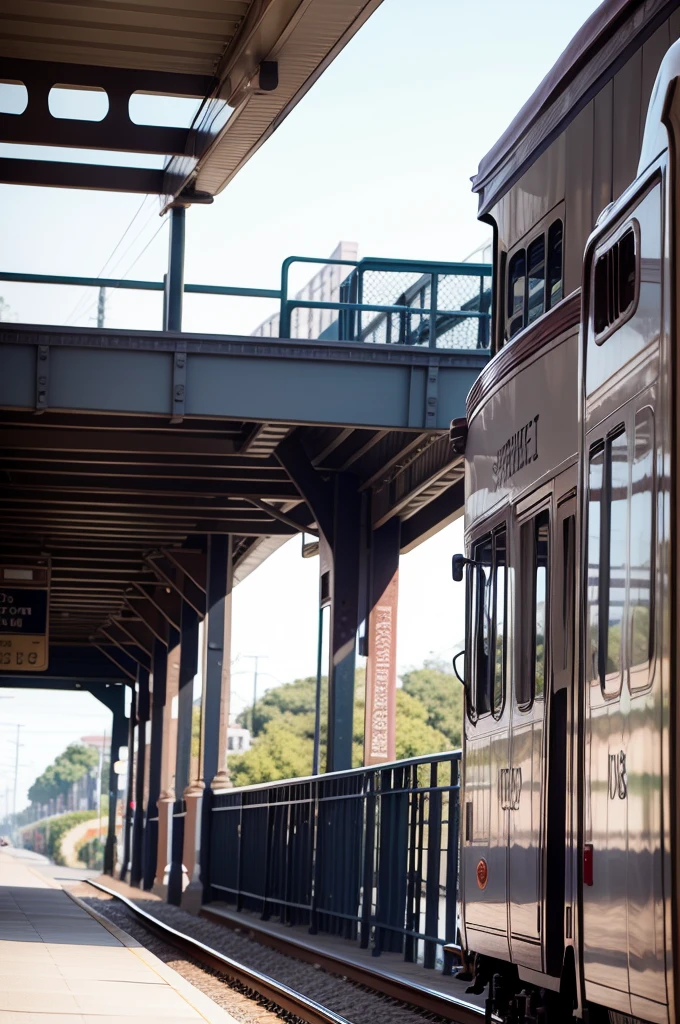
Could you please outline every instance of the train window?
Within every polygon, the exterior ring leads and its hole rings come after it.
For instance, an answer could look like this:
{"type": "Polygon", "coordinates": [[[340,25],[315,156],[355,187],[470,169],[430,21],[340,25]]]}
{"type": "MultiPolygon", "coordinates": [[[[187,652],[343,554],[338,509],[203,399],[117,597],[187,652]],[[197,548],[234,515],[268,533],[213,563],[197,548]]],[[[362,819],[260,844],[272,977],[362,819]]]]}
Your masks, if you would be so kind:
{"type": "Polygon", "coordinates": [[[506,530],[502,527],[476,544],[473,549],[474,565],[469,568],[470,618],[470,640],[467,647],[471,652],[471,684],[468,689],[468,709],[471,721],[490,712],[499,718],[503,711],[505,695],[505,665],[507,605],[506,530]]]}
{"type": "Polygon", "coordinates": [[[472,647],[474,655],[470,700],[475,718],[491,710],[489,686],[489,671],[492,642],[492,584],[493,544],[490,535],[473,547],[474,566],[472,570],[472,647]]]}
{"type": "Polygon", "coordinates": [[[596,261],[594,275],[594,293],[593,298],[595,339],[597,343],[602,343],[612,327],[630,316],[634,310],[636,295],[637,269],[637,248],[635,231],[631,226],[619,240],[615,242],[596,261]]]}
{"type": "Polygon", "coordinates": [[[512,338],[525,325],[525,296],[526,262],[525,249],[516,252],[509,263],[508,274],[508,302],[507,306],[508,326],[508,338],[512,338]]]}
{"type": "Polygon", "coordinates": [[[494,717],[500,717],[503,710],[505,694],[505,629],[507,606],[506,533],[504,528],[495,532],[494,541],[495,591],[494,596],[495,613],[494,632],[494,654],[492,697],[492,708],[494,717]]]}
{"type": "Polygon", "coordinates": [[[530,323],[544,312],[545,300],[545,239],[542,234],[530,244],[527,251],[528,295],[528,311],[527,322],[530,323]]]}
{"type": "Polygon", "coordinates": [[[624,612],[626,605],[628,554],[629,461],[627,433],[621,426],[591,452],[589,482],[588,511],[588,637],[590,652],[590,679],[593,684],[599,683],[606,698],[620,694],[623,666],[624,612]]]}
{"type": "Polygon", "coordinates": [[[563,291],[563,225],[561,220],[555,220],[548,230],[548,277],[546,304],[548,309],[552,308],[562,299],[563,291]]]}
{"type": "Polygon", "coordinates": [[[600,611],[600,572],[601,550],[601,512],[603,497],[604,473],[604,446],[601,444],[591,452],[589,472],[588,511],[587,578],[588,634],[589,656],[587,660],[590,682],[597,684],[603,674],[600,659],[600,633],[599,629],[600,611]]]}
{"type": "Polygon", "coordinates": [[[563,222],[558,219],[551,224],[546,234],[542,233],[533,239],[527,249],[522,248],[514,253],[508,263],[506,317],[506,332],[508,341],[527,324],[531,323],[561,300],[563,292],[563,222]]]}
{"type": "Polygon", "coordinates": [[[532,649],[534,653],[533,691],[535,699],[543,698],[545,690],[546,658],[546,636],[548,595],[547,582],[549,550],[549,514],[546,509],[535,520],[533,617],[534,625],[532,649]]]}
{"type": "Polygon", "coordinates": [[[603,689],[606,695],[611,696],[619,692],[622,667],[623,639],[622,635],[626,590],[628,495],[628,461],[627,436],[625,430],[607,440],[608,506],[608,535],[607,570],[608,584],[606,626],[606,656],[603,689]]]}
{"type": "MultiPolygon", "coordinates": [[[[654,487],[654,420],[652,410],[648,407],[638,411],[635,421],[635,433],[630,511],[630,578],[629,587],[630,665],[631,669],[646,665],[651,660],[653,651],[653,595],[654,509],[653,493],[654,487]]],[[[644,676],[641,686],[647,685],[648,677],[644,676]]]]}
{"type": "Polygon", "coordinates": [[[522,711],[530,710],[535,699],[541,699],[545,694],[546,661],[546,637],[548,592],[549,524],[549,511],[545,509],[521,527],[522,576],[523,582],[522,606],[523,624],[523,652],[521,669],[515,681],[515,697],[518,708],[522,711]]]}

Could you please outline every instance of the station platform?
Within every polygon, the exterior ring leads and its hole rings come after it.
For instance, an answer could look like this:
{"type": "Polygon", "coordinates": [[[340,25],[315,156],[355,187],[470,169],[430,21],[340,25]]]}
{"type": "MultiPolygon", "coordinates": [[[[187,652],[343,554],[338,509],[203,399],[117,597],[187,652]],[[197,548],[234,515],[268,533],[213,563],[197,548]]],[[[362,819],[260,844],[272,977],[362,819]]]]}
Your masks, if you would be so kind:
{"type": "Polygon", "coordinates": [[[134,1024],[161,1022],[208,1022],[212,1024],[235,1024],[234,1018],[124,932],[89,912],[54,881],[38,872],[8,848],[0,850],[0,1024],[134,1024]]]}

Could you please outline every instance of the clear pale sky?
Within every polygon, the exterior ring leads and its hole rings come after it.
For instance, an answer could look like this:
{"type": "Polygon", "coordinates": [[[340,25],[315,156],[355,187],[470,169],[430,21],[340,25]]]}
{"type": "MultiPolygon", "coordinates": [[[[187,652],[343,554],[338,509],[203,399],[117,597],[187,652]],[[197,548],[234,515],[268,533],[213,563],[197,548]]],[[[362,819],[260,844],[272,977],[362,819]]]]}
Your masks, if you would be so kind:
{"type": "MultiPolygon", "coordinates": [[[[483,5],[467,0],[384,0],[379,9],[277,131],[210,207],[195,207],[187,212],[186,281],[277,288],[281,262],[289,254],[325,256],[343,239],[359,242],[360,256],[453,260],[462,258],[488,238],[488,228],[476,221],[476,201],[468,181],[479,163],[597,4],[594,0],[574,0],[568,5],[535,0],[489,0],[483,5]]],[[[292,540],[234,591],[233,709],[239,711],[252,693],[252,663],[245,655],[262,654],[260,689],[315,672],[318,561],[300,559],[299,540],[292,540]]],[[[91,276],[99,273],[142,200],[138,196],[0,186],[3,230],[0,240],[0,269],[91,276]]],[[[430,657],[449,658],[462,639],[462,592],[450,582],[450,556],[462,548],[462,520],[401,559],[398,658],[401,671],[430,657]]],[[[5,812],[5,791],[14,787],[15,722],[23,724],[17,807],[25,805],[27,788],[69,741],[110,728],[110,714],[87,694],[1,691],[13,700],[0,700],[0,818],[5,812]]],[[[93,324],[96,291],[0,284],[12,321],[93,324]]],[[[148,199],[106,274],[160,280],[168,258],[166,226],[137,259],[160,225],[157,200],[148,199]]],[[[186,297],[183,329],[219,333],[248,333],[275,308],[264,300],[186,297]]],[[[161,315],[161,297],[128,293],[109,295],[106,326],[157,329],[161,315]]],[[[0,144],[0,154],[18,153],[21,148],[0,144]]]]}

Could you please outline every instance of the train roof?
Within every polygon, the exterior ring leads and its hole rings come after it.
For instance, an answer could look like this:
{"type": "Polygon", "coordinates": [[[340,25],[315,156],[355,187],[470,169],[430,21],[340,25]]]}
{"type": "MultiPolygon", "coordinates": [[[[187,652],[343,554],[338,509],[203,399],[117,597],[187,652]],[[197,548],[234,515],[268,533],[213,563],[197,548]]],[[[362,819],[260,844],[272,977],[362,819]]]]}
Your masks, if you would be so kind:
{"type": "Polygon", "coordinates": [[[479,194],[479,216],[484,215],[512,186],[530,165],[564,130],[580,111],[671,13],[680,6],[680,0],[604,0],[576,34],[557,61],[496,143],[480,162],[477,174],[473,178],[473,191],[479,194]]]}

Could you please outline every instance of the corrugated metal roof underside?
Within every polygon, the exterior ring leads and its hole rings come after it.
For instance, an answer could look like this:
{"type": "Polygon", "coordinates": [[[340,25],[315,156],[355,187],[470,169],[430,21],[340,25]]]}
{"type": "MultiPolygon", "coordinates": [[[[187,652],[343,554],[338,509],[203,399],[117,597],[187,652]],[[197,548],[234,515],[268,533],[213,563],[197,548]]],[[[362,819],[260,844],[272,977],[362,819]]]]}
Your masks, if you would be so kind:
{"type": "Polygon", "coordinates": [[[252,0],[144,0],[132,3],[119,0],[3,0],[0,10],[0,55],[43,61],[101,65],[129,69],[146,69],[207,75],[212,76],[251,7],[252,0]]]}

